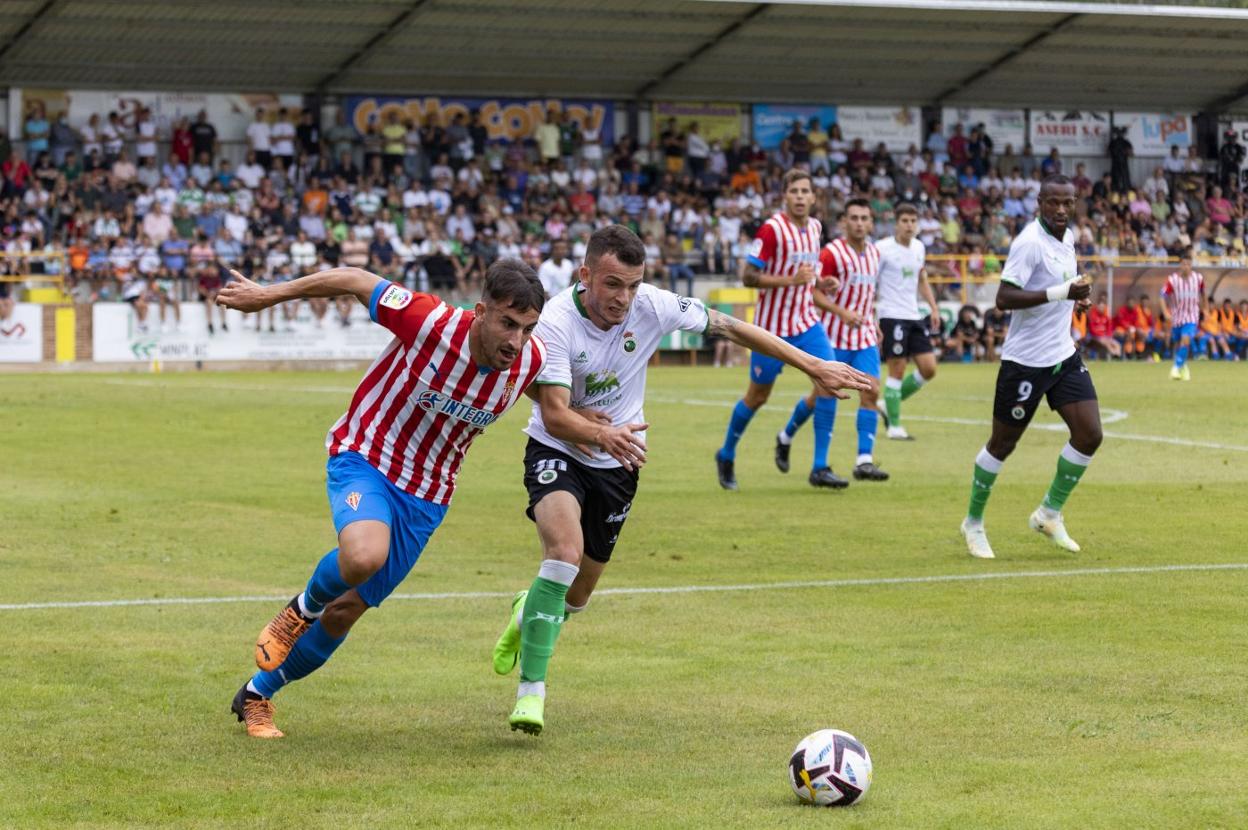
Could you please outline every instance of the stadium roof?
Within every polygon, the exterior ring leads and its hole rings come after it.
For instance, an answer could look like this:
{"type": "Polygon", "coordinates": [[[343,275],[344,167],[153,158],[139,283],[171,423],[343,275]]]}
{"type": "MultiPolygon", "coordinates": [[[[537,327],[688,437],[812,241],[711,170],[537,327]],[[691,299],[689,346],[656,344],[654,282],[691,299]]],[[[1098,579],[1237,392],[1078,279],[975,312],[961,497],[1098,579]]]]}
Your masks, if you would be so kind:
{"type": "Polygon", "coordinates": [[[213,91],[421,93],[778,102],[985,105],[1159,111],[1248,110],[1248,10],[1225,7],[985,0],[794,0],[766,3],[713,0],[114,0],[5,0],[0,5],[0,85],[213,91]]]}

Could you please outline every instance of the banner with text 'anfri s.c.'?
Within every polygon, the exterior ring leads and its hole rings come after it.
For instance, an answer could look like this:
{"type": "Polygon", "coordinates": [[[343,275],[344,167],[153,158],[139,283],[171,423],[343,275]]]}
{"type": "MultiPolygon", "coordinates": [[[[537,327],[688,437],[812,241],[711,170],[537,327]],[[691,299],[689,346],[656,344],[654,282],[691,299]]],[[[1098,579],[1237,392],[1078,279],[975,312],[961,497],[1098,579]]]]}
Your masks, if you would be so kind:
{"type": "Polygon", "coordinates": [[[1030,116],[1030,143],[1037,158],[1045,156],[1054,148],[1067,155],[1100,156],[1105,154],[1110,135],[1110,116],[1108,111],[1094,111],[1032,110],[1030,116]]]}

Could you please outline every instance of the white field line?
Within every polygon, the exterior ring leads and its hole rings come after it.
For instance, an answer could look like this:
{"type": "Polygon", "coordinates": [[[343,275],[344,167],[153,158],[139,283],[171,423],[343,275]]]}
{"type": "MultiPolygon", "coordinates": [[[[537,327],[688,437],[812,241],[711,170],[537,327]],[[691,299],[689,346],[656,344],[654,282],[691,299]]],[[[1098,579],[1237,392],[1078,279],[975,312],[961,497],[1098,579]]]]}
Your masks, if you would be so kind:
{"type": "MultiPolygon", "coordinates": [[[[209,382],[189,384],[166,383],[161,381],[105,379],[102,383],[122,386],[203,389],[264,392],[283,391],[338,394],[349,397],[354,388],[329,386],[288,386],[264,387],[257,385],[209,382]]],[[[1104,437],[1120,440],[1240,452],[1248,452],[1248,446],[1124,432],[1104,431],[1104,437]]],[[[649,394],[645,400],[654,403],[720,408],[728,409],[736,400],[714,400],[694,398],[675,398],[649,394]]],[[[981,427],[991,427],[991,420],[985,419],[907,415],[906,420],[981,427]]],[[[1129,418],[1129,412],[1105,407],[1102,411],[1102,425],[1113,424],[1129,418]]],[[[1055,432],[1065,432],[1067,428],[1063,423],[1033,423],[1029,428],[1055,432]]],[[[856,410],[847,405],[840,408],[840,416],[844,418],[854,417],[856,410]]],[[[771,410],[786,408],[775,404],[767,404],[763,408],[771,410]]],[[[966,396],[960,399],[983,401],[989,400],[966,396]]]]}
{"type": "MultiPolygon", "coordinates": [[[[1194,572],[1248,571],[1248,563],[1210,563],[1112,567],[1039,571],[993,572],[920,576],[790,581],[763,583],[608,588],[596,591],[597,595],[634,595],[745,592],[802,589],[916,585],[1024,579],[1071,578],[1103,576],[1194,572]]],[[[222,597],[183,597],[0,604],[0,611],[22,611],[44,609],[68,609],[192,605],[286,601],[288,596],[243,595],[222,597]]],[[[390,599],[401,600],[433,601],[512,598],[513,592],[483,592],[393,593],[390,599]]]]}

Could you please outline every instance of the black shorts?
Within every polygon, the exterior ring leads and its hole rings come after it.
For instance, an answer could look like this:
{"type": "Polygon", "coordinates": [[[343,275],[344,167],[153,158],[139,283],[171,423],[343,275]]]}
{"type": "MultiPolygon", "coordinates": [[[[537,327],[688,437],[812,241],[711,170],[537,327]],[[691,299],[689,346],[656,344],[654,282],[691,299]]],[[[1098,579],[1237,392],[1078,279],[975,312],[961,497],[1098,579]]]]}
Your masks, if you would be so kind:
{"type": "Polygon", "coordinates": [[[1026,426],[1032,418],[1042,398],[1046,398],[1051,409],[1055,410],[1070,403],[1098,399],[1090,374],[1077,351],[1059,365],[1048,367],[1028,367],[1012,361],[1003,360],[999,368],[993,411],[994,418],[1002,423],[1026,426]]]}
{"type": "Polygon", "coordinates": [[[621,468],[594,468],[582,464],[567,454],[530,438],[526,446],[524,483],[530,499],[525,515],[534,520],[533,508],[546,494],[557,491],[566,491],[574,496],[581,508],[581,524],[585,555],[600,563],[608,562],[636,493],[638,473],[621,468]]]}
{"type": "Polygon", "coordinates": [[[879,323],[882,334],[883,358],[906,357],[933,352],[927,327],[927,319],[910,320],[891,318],[881,318],[879,323]]]}

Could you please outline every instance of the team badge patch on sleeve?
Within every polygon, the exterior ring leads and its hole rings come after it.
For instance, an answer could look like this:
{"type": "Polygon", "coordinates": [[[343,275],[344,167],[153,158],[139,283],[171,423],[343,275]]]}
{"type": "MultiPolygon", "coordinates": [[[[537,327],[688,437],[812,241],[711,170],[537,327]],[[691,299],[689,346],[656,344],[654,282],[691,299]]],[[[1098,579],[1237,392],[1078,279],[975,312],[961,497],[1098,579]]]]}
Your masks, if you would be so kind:
{"type": "Polygon", "coordinates": [[[357,511],[362,497],[359,492],[351,492],[346,498],[345,500],[348,505],[353,511],[357,511]]]}
{"type": "Polygon", "coordinates": [[[385,291],[379,301],[380,305],[397,310],[404,308],[411,302],[413,296],[411,292],[397,285],[392,284],[385,291]]]}

